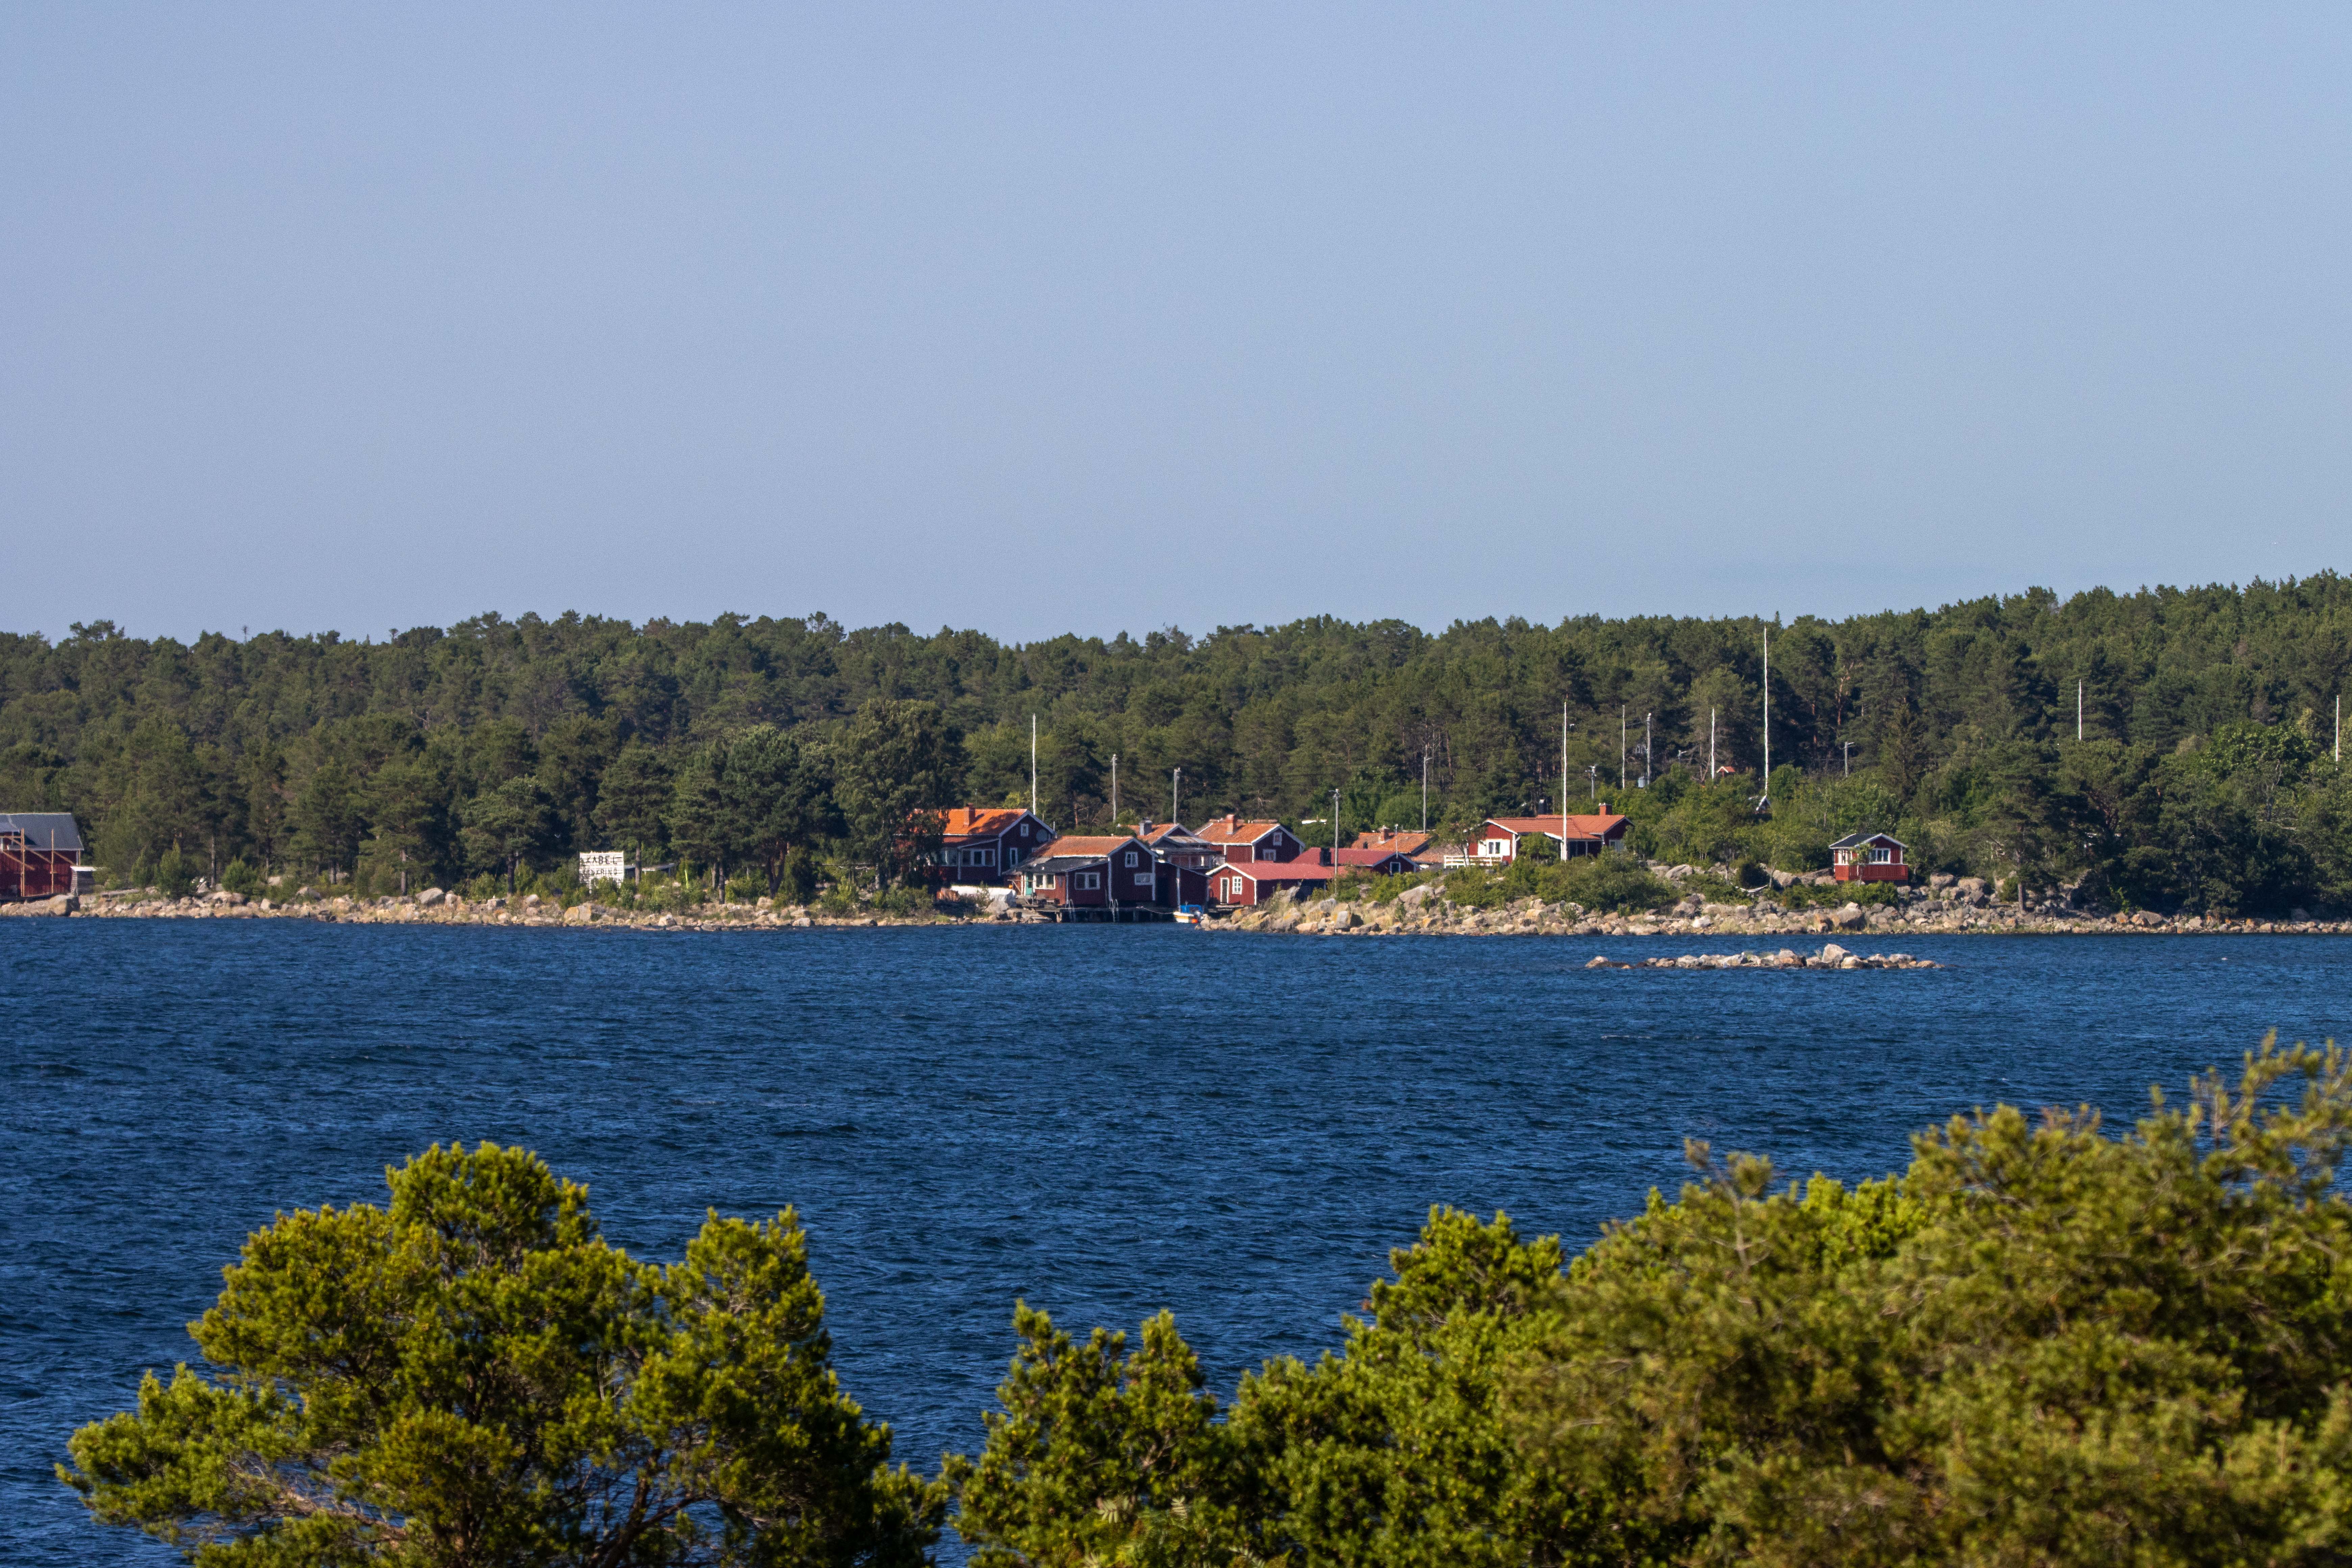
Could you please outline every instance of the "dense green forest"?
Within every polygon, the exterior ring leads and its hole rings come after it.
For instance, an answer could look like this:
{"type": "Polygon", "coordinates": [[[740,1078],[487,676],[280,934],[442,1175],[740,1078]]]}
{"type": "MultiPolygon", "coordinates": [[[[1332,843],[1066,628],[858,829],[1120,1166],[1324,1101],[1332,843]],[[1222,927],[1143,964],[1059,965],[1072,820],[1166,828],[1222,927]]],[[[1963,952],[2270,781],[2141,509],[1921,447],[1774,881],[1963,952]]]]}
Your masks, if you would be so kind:
{"type": "Polygon", "coordinates": [[[234,860],[336,879],[525,877],[591,847],[783,879],[793,862],[903,871],[909,822],[943,803],[1026,800],[1034,715],[1040,812],[1063,828],[1108,822],[1116,773],[1119,819],[1167,816],[1180,768],[1183,818],[1228,811],[1321,819],[1339,789],[1343,826],[1421,824],[1453,833],[1493,811],[1558,809],[1564,703],[1571,802],[1604,799],[1636,818],[1636,848],[1694,863],[1753,856],[1794,869],[1822,864],[1830,837],[1860,826],[1896,831],[1924,866],[2010,877],[2091,903],[2235,912],[2352,905],[2352,799],[2335,760],[2336,701],[2352,658],[2352,584],[2330,573],[2278,584],[2019,596],[1770,626],[1771,782],[1763,788],[1764,621],[1655,617],[1459,623],[1433,636],[1404,624],[1333,621],[1005,645],[979,633],[727,616],[709,624],[496,616],[356,642],[333,635],[141,640],[102,622],[64,638],[0,636],[0,809],[71,809],[110,877],[137,879],[174,846],[214,872],[234,860]]]}

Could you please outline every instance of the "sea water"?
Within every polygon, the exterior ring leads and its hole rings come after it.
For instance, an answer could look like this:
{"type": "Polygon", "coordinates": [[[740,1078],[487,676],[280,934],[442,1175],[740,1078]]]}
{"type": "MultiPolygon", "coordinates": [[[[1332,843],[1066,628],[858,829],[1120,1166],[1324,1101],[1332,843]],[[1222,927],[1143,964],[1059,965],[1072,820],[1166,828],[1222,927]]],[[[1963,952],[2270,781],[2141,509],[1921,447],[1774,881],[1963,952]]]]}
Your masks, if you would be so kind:
{"type": "Polygon", "coordinates": [[[1587,971],[1588,958],[1738,949],[1700,938],[1268,938],[1159,926],[675,933],[228,921],[8,921],[0,936],[0,1559],[12,1563],[169,1563],[173,1554],[141,1536],[93,1527],[50,1471],[73,1427],[131,1405],[141,1372],[193,1356],[186,1335],[246,1236],[281,1210],[382,1199],[383,1168],[439,1140],[522,1144],[587,1186],[606,1236],[644,1258],[674,1258],[708,1211],[762,1216],[792,1204],[807,1227],[845,1384],[919,1468],[977,1446],[1021,1298],[1078,1331],[1171,1309],[1222,1390],[1263,1358],[1338,1345],[1345,1315],[1437,1203],[1492,1215],[1578,1245],[1685,1177],[1685,1139],[1769,1154],[1786,1174],[1870,1178],[1902,1165],[1912,1132],[1972,1105],[2094,1103],[2126,1120],[2210,1063],[2231,1066],[2268,1030],[2316,1041],[2352,1026],[2352,942],[2319,938],[1907,938],[1899,946],[1947,967],[1916,972],[1587,971]]]}

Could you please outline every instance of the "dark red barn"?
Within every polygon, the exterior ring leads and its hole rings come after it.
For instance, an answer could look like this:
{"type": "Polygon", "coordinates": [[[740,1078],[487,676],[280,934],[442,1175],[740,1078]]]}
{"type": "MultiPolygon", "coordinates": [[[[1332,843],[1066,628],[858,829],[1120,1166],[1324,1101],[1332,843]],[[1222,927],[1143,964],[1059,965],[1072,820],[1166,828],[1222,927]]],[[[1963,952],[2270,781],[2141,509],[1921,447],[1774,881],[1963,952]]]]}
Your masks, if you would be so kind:
{"type": "Polygon", "coordinates": [[[66,813],[0,814],[0,901],[37,900],[88,889],[77,881],[77,869],[89,872],[79,865],[83,847],[72,815],[66,813]]]}

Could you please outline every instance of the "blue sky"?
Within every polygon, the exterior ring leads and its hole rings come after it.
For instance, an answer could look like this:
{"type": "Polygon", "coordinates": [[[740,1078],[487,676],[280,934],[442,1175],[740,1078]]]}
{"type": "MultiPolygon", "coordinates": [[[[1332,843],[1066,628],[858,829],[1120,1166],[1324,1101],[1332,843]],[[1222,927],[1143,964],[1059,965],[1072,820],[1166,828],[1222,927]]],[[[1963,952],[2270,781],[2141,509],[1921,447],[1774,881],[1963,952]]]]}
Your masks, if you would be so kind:
{"type": "Polygon", "coordinates": [[[1006,7],[23,5],[0,12],[0,520],[16,571],[0,629],[47,631],[104,616],[143,635],[273,627],[367,635],[492,610],[702,618],[724,610],[977,627],[1011,638],[1339,616],[1443,625],[1482,615],[1845,613],[2021,589],[2240,580],[2344,567],[2352,426],[2347,97],[2352,14],[2340,7],[1006,7]]]}

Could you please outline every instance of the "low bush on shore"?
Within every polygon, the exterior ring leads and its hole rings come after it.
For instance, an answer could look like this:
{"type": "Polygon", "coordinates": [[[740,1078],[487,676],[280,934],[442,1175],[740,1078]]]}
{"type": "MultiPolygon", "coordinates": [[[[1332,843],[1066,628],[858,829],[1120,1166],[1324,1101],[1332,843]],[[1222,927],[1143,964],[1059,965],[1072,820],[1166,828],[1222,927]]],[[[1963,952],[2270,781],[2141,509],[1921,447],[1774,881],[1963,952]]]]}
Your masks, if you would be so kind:
{"type": "Polygon", "coordinates": [[[1460,868],[1444,874],[1444,897],[1465,909],[1493,909],[1517,899],[1535,898],[1549,903],[1573,902],[1595,912],[1630,913],[1665,908],[1684,896],[1675,886],[1654,876],[1643,863],[1624,854],[1605,854],[1563,860],[1517,859],[1499,873],[1475,867],[1460,868]]]}
{"type": "Polygon", "coordinates": [[[950,1522],[981,1568],[1089,1564],[1520,1564],[2339,1563],[2352,1552],[2352,1210],[2332,1183],[2352,1137],[2352,1068],[2342,1052],[2265,1044],[2233,1082],[2210,1073],[2118,1135],[2092,1112],[1979,1110],[1918,1135],[1907,1171],[1851,1187],[1822,1176],[1784,1184],[1767,1161],[1689,1145],[1694,1179],[1570,1258],[1559,1241],[1440,1207],[1319,1360],[1274,1359],[1220,1400],[1170,1315],[1077,1338],[1024,1303],[1013,1315],[1016,1352],[973,1454],[950,1456],[936,1479],[889,1468],[889,1439],[835,1381],[819,1296],[791,1211],[759,1226],[711,1216],[675,1266],[640,1264],[599,1239],[581,1190],[520,1151],[434,1149],[392,1174],[390,1205],[284,1215],[253,1237],[194,1333],[213,1372],[146,1381],[136,1409],[80,1429],[59,1472],[102,1522],[144,1529],[205,1562],[916,1563],[950,1522]]]}

